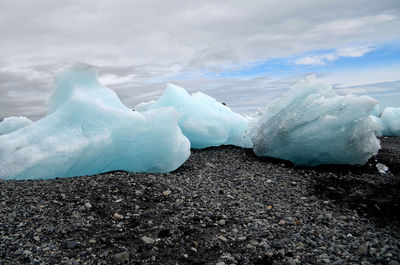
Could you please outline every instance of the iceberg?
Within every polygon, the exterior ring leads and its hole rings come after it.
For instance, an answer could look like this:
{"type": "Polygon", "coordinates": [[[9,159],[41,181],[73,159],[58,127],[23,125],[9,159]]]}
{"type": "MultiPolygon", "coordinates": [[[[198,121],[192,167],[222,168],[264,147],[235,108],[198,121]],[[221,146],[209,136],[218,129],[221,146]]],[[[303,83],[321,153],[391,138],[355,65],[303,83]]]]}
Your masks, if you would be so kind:
{"type": "Polygon", "coordinates": [[[242,147],[252,147],[251,139],[247,136],[248,120],[239,114],[234,112],[228,107],[219,102],[215,99],[201,92],[196,92],[191,95],[183,88],[172,84],[168,84],[166,89],[162,96],[152,104],[144,103],[138,105],[140,110],[153,110],[168,106],[173,107],[177,110],[179,117],[179,125],[183,133],[190,141],[191,147],[200,149],[212,146],[229,145],[234,145],[242,147]]]}
{"type": "Polygon", "coordinates": [[[135,105],[133,110],[135,111],[144,112],[142,111],[147,111],[151,105],[156,101],[154,100],[152,100],[148,102],[145,102],[135,105]]]}
{"type": "Polygon", "coordinates": [[[36,122],[7,134],[0,136],[0,179],[46,179],[58,177],[69,177],[90,174],[96,174],[116,170],[123,170],[133,172],[168,172],[174,170],[184,163],[190,155],[190,142],[182,133],[178,125],[178,114],[174,108],[168,107],[142,112],[133,111],[122,104],[115,92],[101,85],[97,80],[97,68],[84,64],[78,64],[61,71],[56,77],[56,88],[48,103],[48,115],[36,122]]]}
{"type": "Polygon", "coordinates": [[[378,126],[369,116],[377,101],[371,97],[365,96],[358,97],[353,95],[338,96],[329,84],[317,79],[312,75],[306,79],[296,84],[284,96],[273,101],[266,107],[265,112],[251,127],[250,135],[253,142],[254,152],[259,156],[268,156],[292,161],[295,165],[312,166],[323,164],[365,164],[370,157],[376,154],[380,148],[380,143],[373,131],[378,130],[378,126]]]}
{"type": "Polygon", "coordinates": [[[15,116],[5,118],[1,123],[0,121],[0,135],[2,135],[10,133],[24,127],[29,125],[33,123],[33,122],[26,117],[22,116],[15,117],[15,116]]]}
{"type": "Polygon", "coordinates": [[[400,136],[400,108],[390,107],[386,107],[388,108],[385,108],[379,120],[380,125],[383,127],[382,134],[384,136],[400,136]]]}
{"type": "Polygon", "coordinates": [[[378,117],[379,119],[380,115],[380,108],[378,103],[377,105],[375,105],[370,114],[371,116],[378,117]]]}

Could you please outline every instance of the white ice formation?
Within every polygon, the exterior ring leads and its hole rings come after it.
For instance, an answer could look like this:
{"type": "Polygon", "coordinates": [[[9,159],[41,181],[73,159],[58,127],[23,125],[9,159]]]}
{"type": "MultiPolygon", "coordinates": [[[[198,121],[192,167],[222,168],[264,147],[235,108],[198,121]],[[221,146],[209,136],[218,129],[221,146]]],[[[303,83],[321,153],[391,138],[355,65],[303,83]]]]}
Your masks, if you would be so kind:
{"type": "Polygon", "coordinates": [[[122,104],[115,92],[103,86],[98,82],[96,68],[83,64],[79,64],[68,68],[59,73],[56,79],[56,88],[48,103],[48,115],[41,120],[8,134],[0,135],[0,179],[46,179],[58,177],[66,177],[100,173],[115,170],[124,170],[134,172],[167,172],[176,169],[186,161],[190,154],[190,144],[188,140],[182,133],[178,125],[178,115],[174,108],[169,107],[143,112],[133,111],[122,104]]]}
{"type": "Polygon", "coordinates": [[[1,123],[0,121],[0,135],[2,135],[10,133],[24,127],[29,125],[33,123],[32,121],[27,118],[23,116],[17,116],[19,117],[13,116],[5,118],[1,123]]]}
{"type": "Polygon", "coordinates": [[[372,116],[376,117],[380,117],[380,108],[378,103],[377,105],[375,105],[370,114],[372,116]]]}
{"type": "Polygon", "coordinates": [[[172,84],[168,84],[166,89],[162,96],[155,102],[149,105],[144,104],[138,105],[141,110],[144,105],[146,109],[152,110],[168,106],[175,108],[179,115],[179,125],[183,133],[190,141],[192,148],[204,148],[212,146],[229,145],[234,145],[244,147],[251,147],[251,142],[250,138],[246,136],[248,127],[248,120],[239,114],[234,112],[228,107],[219,102],[215,99],[201,92],[196,92],[191,95],[183,88],[172,84]]]}
{"type": "Polygon", "coordinates": [[[379,124],[381,125],[382,129],[382,135],[385,136],[400,136],[400,108],[388,107],[386,108],[385,108],[381,116],[381,117],[376,119],[379,124]]]}
{"type": "Polygon", "coordinates": [[[268,105],[263,116],[251,127],[251,136],[255,153],[260,156],[268,156],[292,161],[295,165],[315,166],[321,164],[363,164],[380,149],[380,144],[374,133],[378,126],[369,116],[377,101],[367,96],[358,97],[353,95],[339,96],[333,91],[332,86],[311,76],[305,80],[298,83],[286,94],[272,102],[268,105]]]}

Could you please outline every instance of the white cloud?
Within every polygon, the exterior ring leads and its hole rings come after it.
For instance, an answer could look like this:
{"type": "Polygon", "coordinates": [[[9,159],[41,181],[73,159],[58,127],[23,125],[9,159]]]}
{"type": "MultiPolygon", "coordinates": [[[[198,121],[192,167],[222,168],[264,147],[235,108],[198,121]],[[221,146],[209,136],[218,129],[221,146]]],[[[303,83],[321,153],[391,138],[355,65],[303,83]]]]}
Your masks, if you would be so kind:
{"type": "Polygon", "coordinates": [[[295,64],[302,65],[325,65],[330,62],[337,60],[341,57],[361,57],[363,56],[374,49],[370,47],[362,46],[348,46],[348,47],[337,49],[333,52],[328,53],[320,55],[309,56],[305,56],[298,59],[294,61],[295,64]]]}
{"type": "Polygon", "coordinates": [[[374,49],[370,47],[356,46],[350,46],[348,47],[347,47],[336,50],[336,55],[342,57],[361,57],[374,49]]]}
{"type": "MultiPolygon", "coordinates": [[[[323,65],[342,56],[356,56],[369,51],[358,49],[353,50],[339,49],[355,43],[363,47],[371,47],[382,42],[400,38],[400,7],[397,0],[376,1],[372,0],[342,0],[330,1],[310,0],[296,1],[257,0],[244,2],[239,0],[227,1],[134,0],[97,1],[87,0],[55,1],[51,0],[22,0],[16,1],[0,0],[0,70],[24,76],[29,82],[22,79],[10,86],[2,85],[11,77],[5,74],[0,81],[0,98],[4,99],[10,90],[26,99],[24,114],[29,113],[29,107],[38,108],[29,101],[30,93],[25,93],[35,86],[38,98],[46,98],[52,84],[51,73],[59,68],[77,61],[81,61],[99,66],[102,74],[109,73],[106,82],[123,92],[124,97],[138,97],[149,90],[159,91],[160,86],[145,88],[152,79],[166,80],[173,76],[187,74],[189,70],[195,76],[203,71],[217,71],[238,69],[249,64],[275,58],[283,58],[316,50],[332,50],[336,52],[320,55],[311,55],[299,62],[323,65]]],[[[14,98],[7,97],[7,110],[0,106],[0,117],[10,113],[22,114],[14,98]]]]}

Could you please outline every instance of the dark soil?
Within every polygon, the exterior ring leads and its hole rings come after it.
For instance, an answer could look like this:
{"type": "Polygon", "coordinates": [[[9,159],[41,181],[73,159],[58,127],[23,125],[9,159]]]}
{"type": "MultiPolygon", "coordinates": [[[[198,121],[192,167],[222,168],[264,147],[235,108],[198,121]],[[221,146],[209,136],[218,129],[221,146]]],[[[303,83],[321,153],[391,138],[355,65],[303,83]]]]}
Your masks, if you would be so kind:
{"type": "Polygon", "coordinates": [[[23,181],[0,181],[0,264],[242,264],[399,264],[400,256],[399,196],[400,184],[400,138],[386,137],[382,139],[382,151],[363,166],[323,166],[315,168],[294,167],[287,161],[256,157],[251,150],[228,146],[193,151],[190,159],[176,171],[166,174],[142,174],[122,172],[111,172],[99,175],[49,180],[23,181]],[[378,172],[376,163],[385,164],[389,169],[386,174],[378,172]]]}

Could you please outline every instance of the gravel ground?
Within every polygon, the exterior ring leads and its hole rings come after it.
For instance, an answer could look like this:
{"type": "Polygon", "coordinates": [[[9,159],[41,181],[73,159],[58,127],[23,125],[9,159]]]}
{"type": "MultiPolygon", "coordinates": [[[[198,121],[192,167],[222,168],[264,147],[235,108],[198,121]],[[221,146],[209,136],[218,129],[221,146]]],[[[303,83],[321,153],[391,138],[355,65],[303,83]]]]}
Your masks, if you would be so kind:
{"type": "Polygon", "coordinates": [[[251,150],[228,146],[193,151],[189,160],[176,171],[166,174],[135,174],[123,172],[112,172],[99,175],[40,181],[0,181],[0,264],[226,264],[400,264],[400,215],[399,197],[400,183],[400,138],[382,138],[382,151],[363,166],[327,166],[315,168],[295,167],[286,161],[256,157],[251,150]],[[390,168],[386,174],[377,171],[376,163],[384,164],[390,168]]]}

